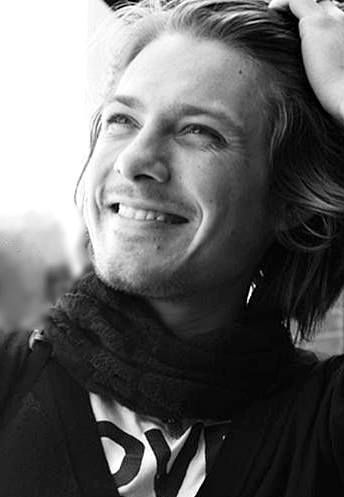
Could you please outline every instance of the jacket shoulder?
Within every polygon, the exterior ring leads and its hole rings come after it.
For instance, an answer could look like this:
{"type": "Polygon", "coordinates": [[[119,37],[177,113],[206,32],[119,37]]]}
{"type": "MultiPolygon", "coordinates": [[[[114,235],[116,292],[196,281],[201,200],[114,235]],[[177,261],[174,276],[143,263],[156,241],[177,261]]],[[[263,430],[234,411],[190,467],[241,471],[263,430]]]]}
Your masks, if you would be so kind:
{"type": "Polygon", "coordinates": [[[8,398],[9,398],[21,376],[29,355],[29,337],[31,332],[24,332],[20,331],[6,332],[0,331],[0,412],[1,412],[8,398]]]}

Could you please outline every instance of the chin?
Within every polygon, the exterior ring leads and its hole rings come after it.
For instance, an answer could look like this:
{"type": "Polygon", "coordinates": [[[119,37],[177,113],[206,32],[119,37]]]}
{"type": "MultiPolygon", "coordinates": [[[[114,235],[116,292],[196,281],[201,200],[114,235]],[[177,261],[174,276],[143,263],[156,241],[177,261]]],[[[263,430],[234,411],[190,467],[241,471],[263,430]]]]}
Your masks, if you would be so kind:
{"type": "Polygon", "coordinates": [[[123,291],[127,293],[153,299],[159,299],[178,300],[187,296],[195,293],[195,283],[191,286],[190,272],[186,275],[182,268],[178,268],[178,270],[172,270],[170,266],[156,267],[151,267],[143,263],[139,264],[127,263],[122,264],[118,261],[106,261],[100,260],[96,257],[93,257],[93,265],[98,276],[104,283],[116,290],[123,291]]]}

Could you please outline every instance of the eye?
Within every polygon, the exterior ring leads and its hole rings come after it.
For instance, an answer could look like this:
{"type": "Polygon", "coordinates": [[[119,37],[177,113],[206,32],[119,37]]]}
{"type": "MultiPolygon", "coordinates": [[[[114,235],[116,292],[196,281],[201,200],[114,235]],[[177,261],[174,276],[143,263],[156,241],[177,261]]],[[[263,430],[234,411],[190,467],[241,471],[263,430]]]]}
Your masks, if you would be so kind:
{"type": "Polygon", "coordinates": [[[205,145],[207,144],[212,145],[225,146],[226,142],[225,138],[219,133],[215,130],[207,126],[199,124],[190,124],[182,129],[181,134],[185,136],[190,136],[197,140],[201,143],[205,145]]]}
{"type": "Polygon", "coordinates": [[[120,113],[112,114],[109,117],[105,118],[105,125],[104,127],[106,132],[112,134],[117,134],[132,128],[135,128],[137,125],[136,121],[128,115],[120,113]]]}

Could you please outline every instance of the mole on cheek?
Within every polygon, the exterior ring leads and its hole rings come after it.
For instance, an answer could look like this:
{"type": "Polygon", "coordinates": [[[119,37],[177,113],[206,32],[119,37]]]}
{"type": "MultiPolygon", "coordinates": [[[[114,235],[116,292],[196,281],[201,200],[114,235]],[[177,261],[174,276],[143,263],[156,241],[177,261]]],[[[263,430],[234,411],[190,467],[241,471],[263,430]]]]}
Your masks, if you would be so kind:
{"type": "Polygon", "coordinates": [[[161,246],[159,241],[158,238],[155,238],[154,243],[155,251],[157,251],[157,252],[161,250],[161,246]]]}

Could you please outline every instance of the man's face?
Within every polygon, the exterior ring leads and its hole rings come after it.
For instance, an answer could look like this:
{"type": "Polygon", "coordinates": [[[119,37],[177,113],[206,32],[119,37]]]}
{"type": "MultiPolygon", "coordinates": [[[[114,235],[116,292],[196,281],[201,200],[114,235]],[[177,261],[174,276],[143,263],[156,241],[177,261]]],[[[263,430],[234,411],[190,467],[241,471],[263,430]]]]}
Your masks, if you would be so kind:
{"type": "Polygon", "coordinates": [[[219,42],[196,39],[179,33],[164,36],[148,45],[127,67],[104,107],[101,132],[92,158],[85,174],[84,214],[93,249],[94,262],[99,274],[111,285],[151,297],[164,298],[180,297],[198,292],[205,294],[215,288],[246,287],[266,247],[272,231],[267,208],[268,171],[264,132],[264,119],[257,85],[262,85],[253,63],[237,49],[231,49],[219,42]]]}

